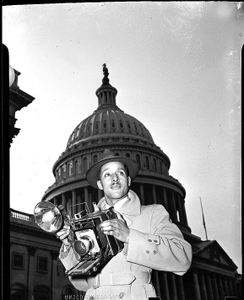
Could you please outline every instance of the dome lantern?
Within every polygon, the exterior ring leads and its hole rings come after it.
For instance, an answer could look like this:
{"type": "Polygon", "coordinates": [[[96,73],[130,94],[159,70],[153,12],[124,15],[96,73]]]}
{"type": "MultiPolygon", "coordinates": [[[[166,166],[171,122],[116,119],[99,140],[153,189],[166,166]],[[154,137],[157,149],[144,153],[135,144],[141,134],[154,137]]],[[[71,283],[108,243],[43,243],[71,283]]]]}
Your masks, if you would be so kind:
{"type": "Polygon", "coordinates": [[[109,74],[108,69],[105,63],[103,65],[103,72],[104,76],[102,82],[103,82],[100,88],[97,89],[96,94],[98,98],[98,109],[108,105],[110,106],[113,105],[116,107],[117,107],[116,103],[116,99],[117,91],[114,87],[110,85],[108,76],[109,74]]]}

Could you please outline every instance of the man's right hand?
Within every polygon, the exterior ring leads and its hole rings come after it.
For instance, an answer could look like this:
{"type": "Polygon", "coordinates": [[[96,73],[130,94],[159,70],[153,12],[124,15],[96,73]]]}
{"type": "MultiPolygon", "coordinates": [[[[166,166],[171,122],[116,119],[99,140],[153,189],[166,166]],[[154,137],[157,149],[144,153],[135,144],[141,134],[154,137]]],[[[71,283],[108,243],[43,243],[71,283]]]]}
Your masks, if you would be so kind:
{"type": "Polygon", "coordinates": [[[70,246],[69,240],[68,242],[68,237],[70,234],[70,226],[65,224],[61,230],[56,233],[56,237],[62,241],[63,243],[64,244],[68,246],[69,244],[70,246]]]}

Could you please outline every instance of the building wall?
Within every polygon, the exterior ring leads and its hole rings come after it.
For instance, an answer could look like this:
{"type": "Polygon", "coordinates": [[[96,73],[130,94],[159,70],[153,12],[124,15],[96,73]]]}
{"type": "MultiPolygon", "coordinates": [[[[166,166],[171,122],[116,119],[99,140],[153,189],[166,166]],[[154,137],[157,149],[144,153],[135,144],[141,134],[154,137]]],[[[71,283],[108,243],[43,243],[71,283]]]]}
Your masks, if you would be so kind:
{"type": "Polygon", "coordinates": [[[39,300],[56,300],[65,299],[65,295],[76,295],[77,297],[82,294],[74,289],[69,280],[65,275],[64,268],[58,257],[61,243],[55,236],[44,232],[35,224],[33,215],[26,214],[11,209],[10,214],[10,288],[11,300],[27,300],[32,299],[39,300]]]}

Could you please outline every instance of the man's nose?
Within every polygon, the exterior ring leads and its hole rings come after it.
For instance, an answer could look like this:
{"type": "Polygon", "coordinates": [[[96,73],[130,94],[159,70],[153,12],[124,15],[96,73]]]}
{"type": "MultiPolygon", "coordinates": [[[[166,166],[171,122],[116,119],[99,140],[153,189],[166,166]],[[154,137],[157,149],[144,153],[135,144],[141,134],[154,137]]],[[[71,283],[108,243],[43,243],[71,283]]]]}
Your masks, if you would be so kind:
{"type": "Polygon", "coordinates": [[[118,182],[119,178],[117,173],[114,173],[112,177],[112,181],[114,182],[118,182]]]}

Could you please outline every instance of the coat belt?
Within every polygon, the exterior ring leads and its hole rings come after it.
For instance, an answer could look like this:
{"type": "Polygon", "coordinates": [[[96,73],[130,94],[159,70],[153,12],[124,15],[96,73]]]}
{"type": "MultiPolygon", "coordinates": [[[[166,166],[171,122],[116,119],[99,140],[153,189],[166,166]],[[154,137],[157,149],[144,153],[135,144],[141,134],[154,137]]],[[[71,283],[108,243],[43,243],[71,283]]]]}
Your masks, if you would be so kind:
{"type": "Polygon", "coordinates": [[[128,272],[114,273],[110,273],[98,274],[95,278],[94,282],[93,283],[93,288],[95,289],[100,287],[101,286],[106,286],[125,285],[129,285],[135,282],[146,283],[150,283],[151,281],[151,274],[152,273],[144,271],[146,272],[138,272],[134,273],[128,272]]]}

